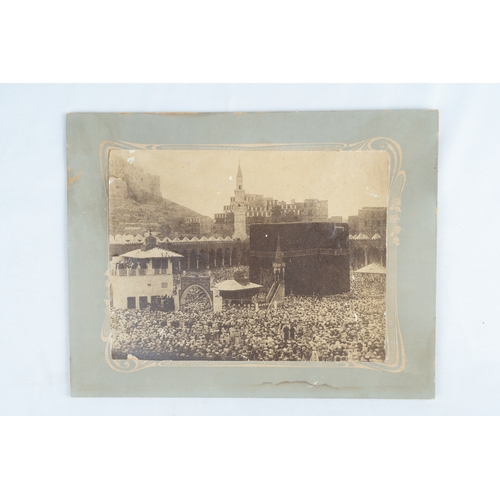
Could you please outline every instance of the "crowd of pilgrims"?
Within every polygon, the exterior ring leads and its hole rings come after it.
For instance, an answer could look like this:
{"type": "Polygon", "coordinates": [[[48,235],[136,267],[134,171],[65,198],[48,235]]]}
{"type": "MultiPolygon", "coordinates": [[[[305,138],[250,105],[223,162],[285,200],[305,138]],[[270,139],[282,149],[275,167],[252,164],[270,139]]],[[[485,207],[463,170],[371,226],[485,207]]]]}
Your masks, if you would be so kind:
{"type": "MultiPolygon", "coordinates": [[[[132,356],[138,359],[159,360],[254,361],[331,361],[335,362],[356,361],[366,362],[375,361],[382,362],[385,358],[385,275],[376,275],[352,273],[351,292],[325,297],[287,296],[281,307],[258,308],[255,304],[237,305],[224,304],[222,312],[214,312],[204,292],[196,287],[189,290],[190,296],[182,310],[166,312],[143,309],[111,309],[112,355],[114,359],[124,359],[132,356]]],[[[231,278],[235,268],[222,268],[212,271],[213,283],[231,278]]]]}

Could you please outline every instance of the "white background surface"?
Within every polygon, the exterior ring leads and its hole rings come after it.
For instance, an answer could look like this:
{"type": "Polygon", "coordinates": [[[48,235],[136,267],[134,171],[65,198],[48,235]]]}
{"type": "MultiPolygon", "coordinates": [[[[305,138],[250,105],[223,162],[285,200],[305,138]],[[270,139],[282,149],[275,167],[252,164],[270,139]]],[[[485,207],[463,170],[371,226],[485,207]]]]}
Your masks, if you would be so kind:
{"type": "MultiPolygon", "coordinates": [[[[99,86],[0,86],[0,415],[170,415],[209,414],[326,415],[499,415],[499,259],[498,255],[500,86],[469,85],[423,85],[99,86]],[[70,399],[66,294],[66,191],[64,114],[73,111],[219,111],[357,109],[436,108],[440,110],[437,359],[437,393],[434,401],[95,399],[70,399]]],[[[499,82],[498,49],[500,42],[494,3],[478,0],[473,3],[368,1],[251,2],[141,1],[33,2],[20,0],[2,6],[0,81],[12,82],[390,82],[499,82]]],[[[2,419],[1,491],[4,498],[143,498],[150,497],[195,498],[293,498],[316,497],[382,498],[397,496],[408,498],[493,498],[496,494],[496,459],[499,437],[497,420],[385,418],[285,419],[2,419]]]]}
{"type": "Polygon", "coordinates": [[[499,183],[498,134],[500,130],[500,87],[490,85],[104,85],[7,85],[0,88],[0,145],[2,168],[0,233],[4,242],[0,251],[2,362],[0,366],[1,412],[5,414],[45,415],[126,414],[142,415],[163,414],[341,414],[423,415],[496,414],[500,413],[500,365],[497,361],[500,350],[498,292],[500,265],[498,261],[499,235],[497,216],[500,211],[498,191],[499,183]],[[67,322],[65,113],[75,111],[232,111],[351,109],[401,109],[406,108],[440,109],[439,201],[436,399],[432,401],[308,400],[152,399],[72,399],[69,395],[69,364],[67,322]]]}

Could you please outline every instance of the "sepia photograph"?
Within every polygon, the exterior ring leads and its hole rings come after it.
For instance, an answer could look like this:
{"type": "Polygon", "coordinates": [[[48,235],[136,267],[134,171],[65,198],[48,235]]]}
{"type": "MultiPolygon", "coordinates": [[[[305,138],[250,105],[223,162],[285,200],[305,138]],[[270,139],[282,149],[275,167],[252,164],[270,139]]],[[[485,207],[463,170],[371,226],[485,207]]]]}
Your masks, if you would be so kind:
{"type": "Polygon", "coordinates": [[[390,157],[385,150],[366,149],[347,151],[330,148],[312,150],[260,148],[167,149],[111,147],[107,156],[109,205],[109,311],[111,356],[113,360],[229,362],[385,363],[387,340],[386,288],[387,218],[390,157]]]}

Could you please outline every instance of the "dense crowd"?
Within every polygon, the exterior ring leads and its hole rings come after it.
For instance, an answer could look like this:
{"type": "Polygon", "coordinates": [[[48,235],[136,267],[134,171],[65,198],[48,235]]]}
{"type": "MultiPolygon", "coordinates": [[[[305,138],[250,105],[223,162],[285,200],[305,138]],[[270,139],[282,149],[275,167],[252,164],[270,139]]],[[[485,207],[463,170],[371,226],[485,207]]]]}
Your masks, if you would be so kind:
{"type": "MultiPolygon", "coordinates": [[[[112,309],[111,314],[113,357],[122,359],[131,356],[141,359],[248,361],[383,361],[385,357],[385,275],[366,275],[353,273],[351,293],[322,297],[287,296],[281,308],[258,308],[254,305],[234,306],[224,306],[222,312],[214,313],[206,296],[201,290],[194,288],[182,311],[166,312],[134,309],[126,310],[112,309]]],[[[213,272],[215,283],[217,271],[217,280],[228,279],[229,271],[222,268],[213,272]]]]}

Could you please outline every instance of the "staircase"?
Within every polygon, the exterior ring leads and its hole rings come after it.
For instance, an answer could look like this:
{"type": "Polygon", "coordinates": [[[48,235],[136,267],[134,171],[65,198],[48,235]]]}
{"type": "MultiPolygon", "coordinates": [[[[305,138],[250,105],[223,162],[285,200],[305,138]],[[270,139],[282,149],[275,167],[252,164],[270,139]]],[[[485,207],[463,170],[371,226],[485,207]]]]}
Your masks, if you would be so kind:
{"type": "Polygon", "coordinates": [[[268,304],[273,304],[271,303],[276,302],[279,304],[283,303],[285,296],[285,287],[283,282],[277,282],[275,283],[274,283],[268,294],[267,299],[268,304]]]}
{"type": "Polygon", "coordinates": [[[275,281],[272,285],[267,294],[266,298],[266,302],[269,303],[271,302],[274,295],[279,284],[280,283],[275,281]]]}

